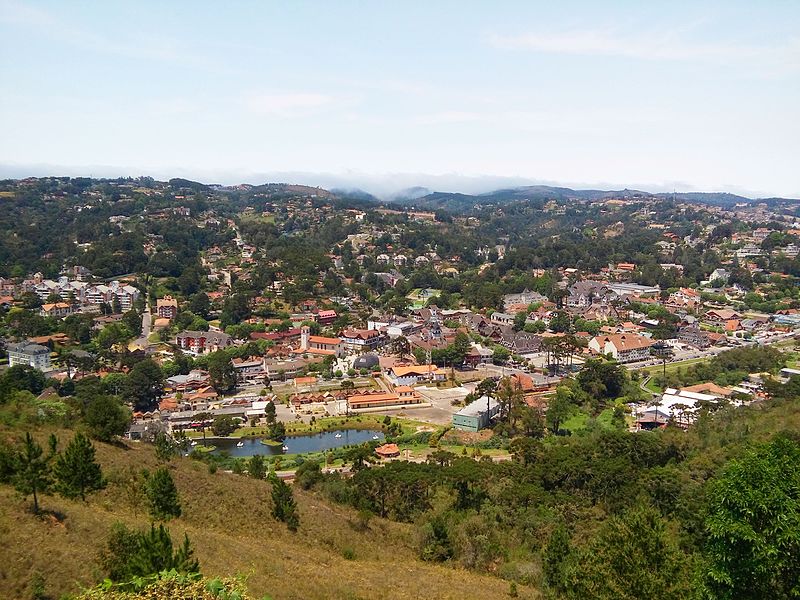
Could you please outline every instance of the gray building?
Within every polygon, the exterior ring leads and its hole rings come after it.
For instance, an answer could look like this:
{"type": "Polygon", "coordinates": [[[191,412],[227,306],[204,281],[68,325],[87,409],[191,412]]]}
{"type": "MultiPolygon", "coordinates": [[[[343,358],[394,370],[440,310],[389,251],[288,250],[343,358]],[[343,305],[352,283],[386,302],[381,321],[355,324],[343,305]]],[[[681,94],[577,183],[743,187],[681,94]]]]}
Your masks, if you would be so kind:
{"type": "Polygon", "coordinates": [[[7,345],[7,349],[9,361],[9,366],[22,365],[28,365],[41,371],[46,372],[51,370],[50,355],[50,350],[48,347],[26,341],[7,345]]]}
{"type": "Polygon", "coordinates": [[[476,432],[489,426],[492,418],[497,415],[500,409],[500,405],[495,399],[489,399],[487,408],[487,397],[483,396],[469,404],[453,415],[452,420],[453,426],[458,430],[476,432]]]}

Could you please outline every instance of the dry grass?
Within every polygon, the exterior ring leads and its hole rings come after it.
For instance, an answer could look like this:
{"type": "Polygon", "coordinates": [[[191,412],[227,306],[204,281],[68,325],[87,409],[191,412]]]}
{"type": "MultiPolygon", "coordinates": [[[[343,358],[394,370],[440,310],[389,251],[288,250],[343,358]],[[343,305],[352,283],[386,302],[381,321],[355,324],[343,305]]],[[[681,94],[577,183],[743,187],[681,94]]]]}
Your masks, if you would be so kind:
{"type": "MultiPolygon", "coordinates": [[[[294,535],[270,517],[270,488],[266,482],[220,473],[209,475],[205,465],[188,459],[176,459],[170,467],[181,495],[183,516],[169,524],[174,537],[189,534],[204,573],[211,576],[246,575],[248,588],[256,598],[267,594],[278,599],[353,599],[364,598],[405,599],[428,598],[455,599],[508,597],[509,584],[502,580],[444,566],[423,563],[415,557],[412,527],[374,518],[365,531],[358,528],[354,512],[295,489],[301,516],[301,530],[294,535]],[[343,558],[352,552],[353,560],[343,558]]],[[[111,482],[106,490],[92,496],[86,504],[48,496],[42,498],[42,508],[64,514],[63,521],[37,518],[28,511],[29,502],[23,502],[9,486],[0,486],[0,543],[3,559],[0,563],[0,594],[4,598],[31,598],[31,577],[37,572],[43,576],[47,593],[53,597],[74,592],[103,578],[95,561],[113,522],[121,521],[131,526],[146,527],[148,518],[125,485],[126,474],[132,469],[157,467],[156,459],[148,447],[134,444],[121,448],[96,443],[98,458],[111,482]]],[[[538,598],[536,591],[520,587],[521,598],[538,598]]],[[[62,445],[71,434],[61,431],[62,445]]]]}

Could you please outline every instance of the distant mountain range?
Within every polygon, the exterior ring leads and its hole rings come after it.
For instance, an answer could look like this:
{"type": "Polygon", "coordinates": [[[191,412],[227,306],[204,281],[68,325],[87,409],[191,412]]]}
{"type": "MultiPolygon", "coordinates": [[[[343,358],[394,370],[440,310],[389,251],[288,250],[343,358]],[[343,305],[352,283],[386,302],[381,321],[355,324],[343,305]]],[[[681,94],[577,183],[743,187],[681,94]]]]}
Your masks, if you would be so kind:
{"type": "Polygon", "coordinates": [[[728,207],[741,203],[750,203],[761,202],[776,203],[781,202],[796,203],[800,200],[780,198],[755,199],[724,192],[692,192],[654,193],[638,190],[625,189],[621,190],[576,190],[571,188],[542,185],[535,185],[497,190],[480,194],[471,194],[440,192],[421,193],[426,188],[414,188],[397,194],[391,201],[419,208],[432,210],[441,209],[453,212],[460,212],[473,209],[480,205],[497,205],[526,200],[569,200],[596,201],[612,199],[659,198],[681,200],[728,207]]]}

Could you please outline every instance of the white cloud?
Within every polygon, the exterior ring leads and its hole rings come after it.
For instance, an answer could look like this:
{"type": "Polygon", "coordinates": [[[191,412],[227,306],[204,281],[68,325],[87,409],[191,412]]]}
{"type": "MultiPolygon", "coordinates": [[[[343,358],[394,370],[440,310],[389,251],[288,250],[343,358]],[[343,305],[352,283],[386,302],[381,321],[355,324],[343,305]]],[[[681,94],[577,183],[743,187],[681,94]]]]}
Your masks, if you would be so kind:
{"type": "Polygon", "coordinates": [[[522,49],[555,54],[609,56],[647,60],[700,61],[728,64],[749,63],[796,69],[800,66],[800,36],[769,45],[757,45],[742,43],[698,41],[687,36],[684,29],[636,32],[625,32],[614,29],[577,29],[558,32],[533,32],[516,35],[491,34],[488,38],[489,43],[497,48],[510,49],[522,49]]]}
{"type": "Polygon", "coordinates": [[[474,122],[490,120],[493,115],[489,115],[471,111],[448,110],[434,113],[419,115],[411,118],[411,123],[416,124],[427,125],[474,122]]]}
{"type": "Polygon", "coordinates": [[[309,116],[320,112],[333,106],[335,101],[333,97],[326,94],[295,92],[293,93],[255,93],[247,95],[243,100],[245,107],[255,114],[288,118],[309,116]]]}

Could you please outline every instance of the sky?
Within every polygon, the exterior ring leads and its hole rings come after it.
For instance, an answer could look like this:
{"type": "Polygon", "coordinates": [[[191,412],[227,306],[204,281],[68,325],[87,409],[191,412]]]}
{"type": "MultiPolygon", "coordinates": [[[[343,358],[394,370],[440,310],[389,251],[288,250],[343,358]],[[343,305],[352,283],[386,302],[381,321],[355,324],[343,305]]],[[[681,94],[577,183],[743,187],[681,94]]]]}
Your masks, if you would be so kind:
{"type": "Polygon", "coordinates": [[[0,0],[0,176],[63,175],[184,177],[218,183],[282,181],[340,187],[358,187],[383,196],[414,184],[445,191],[481,192],[512,184],[542,183],[611,189],[730,191],[747,195],[800,197],[800,1],[643,2],[427,1],[346,2],[188,1],[27,2],[0,0]]]}

